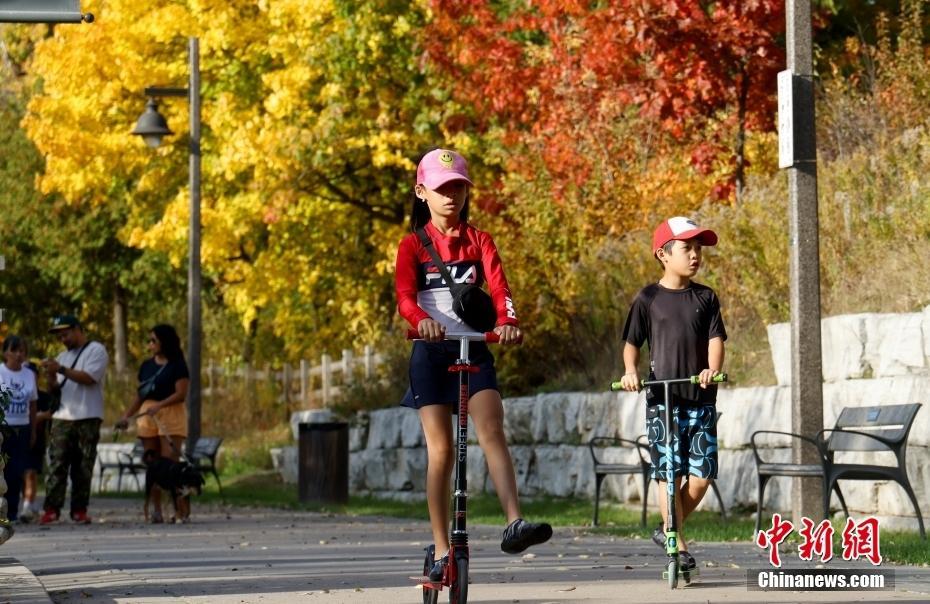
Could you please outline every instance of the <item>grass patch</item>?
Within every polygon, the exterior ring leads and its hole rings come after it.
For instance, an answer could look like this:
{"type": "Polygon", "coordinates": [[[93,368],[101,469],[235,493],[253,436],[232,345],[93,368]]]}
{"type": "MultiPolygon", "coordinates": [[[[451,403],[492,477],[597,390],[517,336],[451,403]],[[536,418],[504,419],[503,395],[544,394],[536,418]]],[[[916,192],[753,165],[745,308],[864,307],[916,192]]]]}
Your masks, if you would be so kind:
{"type": "MultiPolygon", "coordinates": [[[[204,492],[196,501],[202,504],[222,504],[243,507],[258,507],[309,511],[357,516],[393,517],[427,522],[428,518],[425,501],[411,503],[367,497],[351,496],[347,505],[304,504],[298,501],[296,485],[284,484],[274,471],[264,471],[234,475],[221,475],[225,496],[221,498],[212,476],[208,477],[204,492]]],[[[546,520],[556,527],[580,527],[593,534],[605,534],[624,538],[647,539],[660,520],[658,513],[649,514],[646,529],[640,525],[640,509],[613,504],[602,504],[599,527],[590,527],[593,511],[593,502],[582,499],[562,499],[546,497],[521,501],[523,513],[527,518],[546,520]]],[[[687,520],[688,539],[700,542],[752,542],[754,535],[754,515],[743,512],[730,513],[726,522],[721,522],[719,514],[711,511],[697,511],[687,520]]],[[[882,531],[880,545],[882,554],[888,563],[928,566],[928,543],[915,532],[882,531]]],[[[475,524],[504,526],[505,518],[495,495],[481,494],[468,497],[468,522],[475,524]]],[[[845,520],[834,522],[834,557],[840,557],[842,551],[841,536],[845,520]]],[[[800,540],[796,530],[787,541],[792,552],[800,540]]],[[[125,498],[125,494],[105,494],[96,496],[125,498]]]]}

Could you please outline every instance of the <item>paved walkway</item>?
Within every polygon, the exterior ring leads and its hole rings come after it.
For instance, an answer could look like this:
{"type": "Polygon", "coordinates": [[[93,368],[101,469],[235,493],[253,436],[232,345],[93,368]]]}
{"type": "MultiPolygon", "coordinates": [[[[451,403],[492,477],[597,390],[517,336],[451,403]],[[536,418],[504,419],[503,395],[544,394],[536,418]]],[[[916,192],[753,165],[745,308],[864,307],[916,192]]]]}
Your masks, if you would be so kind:
{"type": "MultiPolygon", "coordinates": [[[[0,602],[42,601],[43,594],[32,601],[26,588],[19,594],[10,586],[25,585],[33,572],[54,602],[103,602],[272,603],[299,602],[389,604],[421,601],[420,591],[408,577],[419,573],[428,536],[426,523],[380,518],[356,518],[304,512],[209,508],[195,505],[195,520],[187,525],[145,525],[140,522],[140,500],[97,499],[91,502],[96,521],[90,526],[75,526],[66,521],[49,527],[21,526],[0,553],[21,561],[0,560],[0,602]]],[[[750,544],[698,544],[691,548],[701,564],[701,575],[687,588],[670,591],[660,576],[664,557],[651,541],[613,538],[573,529],[558,529],[551,543],[535,548],[531,555],[512,557],[499,552],[499,527],[475,527],[471,534],[473,558],[469,602],[521,604],[636,602],[804,602],[899,601],[925,602],[930,600],[930,568],[882,566],[896,571],[897,590],[880,592],[753,592],[746,588],[747,568],[769,568],[765,552],[750,544]]],[[[787,551],[784,556],[786,567],[815,568],[787,551]]],[[[828,568],[844,568],[850,565],[829,563],[828,568]]],[[[449,601],[443,592],[440,602],[449,601]]]]}

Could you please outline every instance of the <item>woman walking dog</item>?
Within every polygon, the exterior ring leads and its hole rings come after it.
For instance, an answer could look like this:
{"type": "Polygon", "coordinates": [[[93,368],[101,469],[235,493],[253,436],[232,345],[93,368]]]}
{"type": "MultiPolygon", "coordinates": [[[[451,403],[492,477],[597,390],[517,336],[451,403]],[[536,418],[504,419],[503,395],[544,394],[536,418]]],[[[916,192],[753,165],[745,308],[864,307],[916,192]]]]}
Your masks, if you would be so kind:
{"type": "MultiPolygon", "coordinates": [[[[180,339],[174,327],[160,323],[151,329],[148,341],[148,348],[153,357],[143,362],[138,372],[139,386],[135,398],[115,427],[125,430],[131,417],[136,415],[137,434],[145,451],[154,450],[159,456],[175,462],[179,462],[182,443],[187,436],[187,412],[185,403],[189,382],[189,371],[180,344],[180,339]]],[[[157,486],[153,488],[152,499],[154,510],[150,518],[151,523],[163,523],[160,492],[157,486]]],[[[183,507],[178,514],[178,519],[184,521],[189,514],[189,506],[185,511],[183,507]]]]}

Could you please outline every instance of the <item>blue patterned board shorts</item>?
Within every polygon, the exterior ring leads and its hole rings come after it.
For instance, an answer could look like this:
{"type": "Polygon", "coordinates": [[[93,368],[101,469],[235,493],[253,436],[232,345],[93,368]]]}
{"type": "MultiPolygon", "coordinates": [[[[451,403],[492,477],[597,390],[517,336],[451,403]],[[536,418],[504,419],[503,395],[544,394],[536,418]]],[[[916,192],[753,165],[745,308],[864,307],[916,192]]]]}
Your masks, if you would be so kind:
{"type": "MultiPolygon", "coordinates": [[[[678,432],[672,434],[672,466],[676,478],[686,474],[708,479],[716,479],[718,469],[718,453],[715,405],[674,405],[672,409],[673,418],[677,413],[678,432]],[[687,470],[684,469],[684,460],[687,460],[687,470]]],[[[668,453],[665,443],[665,411],[664,404],[647,406],[646,419],[646,429],[651,452],[652,478],[667,483],[666,466],[668,453]]]]}

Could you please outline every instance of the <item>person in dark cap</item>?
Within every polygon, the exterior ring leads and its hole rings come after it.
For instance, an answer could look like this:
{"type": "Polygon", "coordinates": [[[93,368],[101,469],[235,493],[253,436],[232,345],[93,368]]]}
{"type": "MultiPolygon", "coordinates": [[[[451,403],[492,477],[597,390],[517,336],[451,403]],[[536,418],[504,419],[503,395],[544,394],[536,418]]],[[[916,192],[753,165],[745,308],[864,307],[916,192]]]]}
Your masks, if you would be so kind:
{"type": "Polygon", "coordinates": [[[58,521],[64,502],[69,475],[72,483],[70,517],[75,524],[88,524],[92,521],[87,512],[97,448],[103,416],[103,385],[109,358],[103,343],[88,340],[78,319],[72,315],[61,315],[54,318],[49,333],[55,334],[66,348],[56,359],[47,359],[42,363],[52,395],[59,395],[60,403],[53,413],[49,445],[49,462],[44,510],[39,524],[48,524],[58,521]]]}

